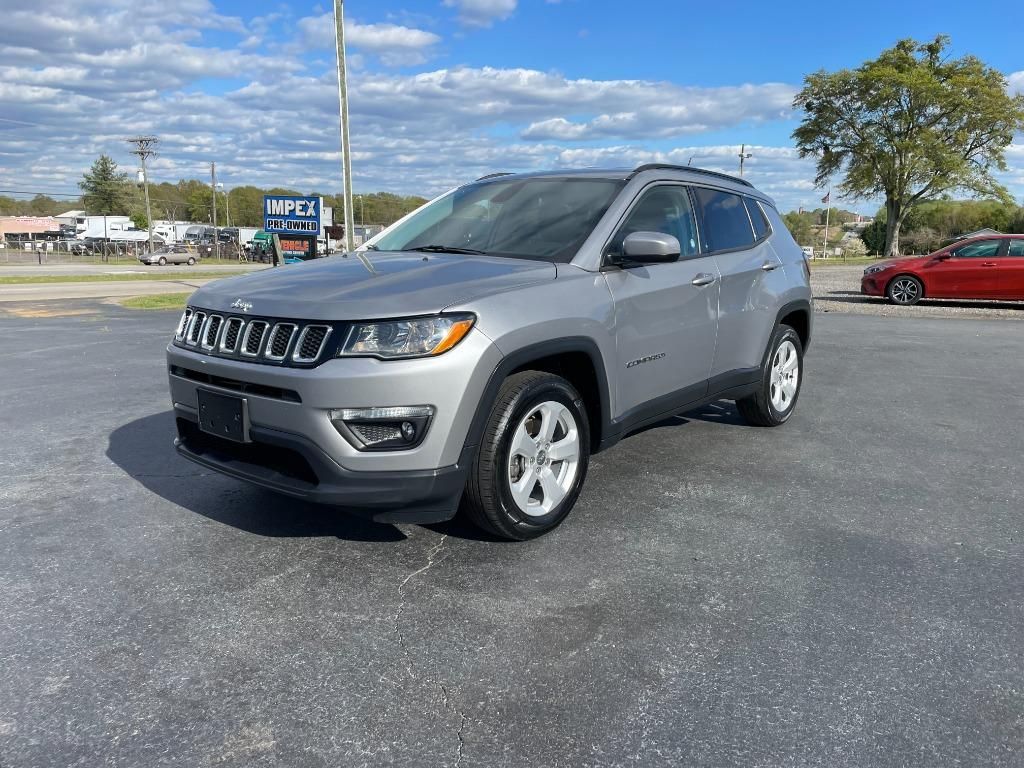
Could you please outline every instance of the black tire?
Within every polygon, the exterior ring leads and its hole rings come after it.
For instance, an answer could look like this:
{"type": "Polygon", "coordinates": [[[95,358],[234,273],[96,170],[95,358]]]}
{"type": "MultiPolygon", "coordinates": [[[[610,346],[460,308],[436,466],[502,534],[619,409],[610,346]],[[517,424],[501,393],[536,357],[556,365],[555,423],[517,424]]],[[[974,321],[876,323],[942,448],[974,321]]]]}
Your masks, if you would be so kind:
{"type": "Polygon", "coordinates": [[[736,401],[737,409],[745,421],[752,426],[772,427],[781,425],[789,419],[795,408],[803,382],[803,347],[799,336],[793,328],[787,325],[780,325],[774,332],[762,366],[761,379],[756,392],[749,396],[736,401]],[[796,376],[796,390],[780,409],[773,401],[773,387],[781,386],[775,382],[774,371],[776,359],[783,347],[790,343],[794,346],[797,359],[796,376]]]}
{"type": "Polygon", "coordinates": [[[159,266],[166,266],[167,262],[166,258],[162,256],[161,256],[158,261],[159,266]]]}
{"type": "Polygon", "coordinates": [[[924,295],[923,283],[917,278],[911,275],[898,275],[889,282],[886,291],[887,296],[891,303],[906,306],[917,304],[924,295]]]}
{"type": "Polygon", "coordinates": [[[462,508],[465,517],[477,527],[504,539],[522,541],[537,537],[557,527],[571,511],[581,491],[589,464],[590,446],[589,422],[582,398],[568,381],[548,372],[526,371],[512,375],[503,383],[486,425],[480,448],[471,466],[462,508]],[[512,438],[524,420],[541,405],[552,401],[565,405],[575,422],[578,435],[579,450],[575,477],[566,495],[546,515],[529,515],[517,503],[510,488],[511,452],[512,438]]]}
{"type": "Polygon", "coordinates": [[[187,265],[190,266],[194,266],[196,262],[196,261],[194,257],[190,257],[187,261],[187,265]]]}

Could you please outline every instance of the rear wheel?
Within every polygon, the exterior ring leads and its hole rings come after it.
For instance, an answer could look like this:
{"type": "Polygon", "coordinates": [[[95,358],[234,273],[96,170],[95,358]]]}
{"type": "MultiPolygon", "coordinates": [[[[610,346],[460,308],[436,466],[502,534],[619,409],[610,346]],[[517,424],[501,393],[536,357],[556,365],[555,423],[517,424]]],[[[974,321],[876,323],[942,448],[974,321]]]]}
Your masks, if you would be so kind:
{"type": "Polygon", "coordinates": [[[736,402],[739,412],[747,423],[756,426],[778,426],[786,422],[792,414],[799,395],[802,382],[802,364],[803,350],[800,337],[792,327],[781,324],[773,335],[769,352],[762,369],[762,375],[757,392],[736,402]]]}
{"type": "Polygon", "coordinates": [[[166,266],[167,262],[167,260],[165,257],[161,256],[158,261],[159,266],[166,266]]]}
{"type": "Polygon", "coordinates": [[[579,395],[567,380],[546,372],[528,371],[513,375],[503,384],[486,426],[481,446],[471,468],[464,501],[464,509],[470,521],[486,531],[506,539],[524,540],[536,537],[558,526],[573,508],[583,485],[589,461],[590,434],[586,411],[579,395]]]}
{"type": "Polygon", "coordinates": [[[888,297],[892,303],[900,305],[912,305],[917,303],[923,296],[923,286],[920,280],[910,275],[901,275],[893,279],[889,284],[887,290],[888,297]]]}
{"type": "Polygon", "coordinates": [[[195,265],[196,261],[194,257],[189,257],[187,261],[187,265],[191,266],[195,265]]]}

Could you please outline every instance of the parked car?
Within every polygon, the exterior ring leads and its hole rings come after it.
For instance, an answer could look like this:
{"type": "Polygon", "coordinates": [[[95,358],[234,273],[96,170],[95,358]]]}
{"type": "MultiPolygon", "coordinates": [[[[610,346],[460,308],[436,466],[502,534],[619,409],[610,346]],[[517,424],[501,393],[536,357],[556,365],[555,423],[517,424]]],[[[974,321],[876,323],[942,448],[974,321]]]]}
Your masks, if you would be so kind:
{"type": "Polygon", "coordinates": [[[885,261],[866,268],[862,278],[861,291],[863,295],[885,297],[895,304],[912,305],[924,298],[1012,300],[1024,300],[1024,234],[983,236],[954,243],[926,256],[909,257],[885,261]]]}
{"type": "Polygon", "coordinates": [[[159,248],[150,253],[143,253],[139,255],[139,259],[143,264],[164,266],[168,264],[181,264],[194,265],[197,260],[197,256],[193,249],[183,244],[177,244],[159,248]]]}
{"type": "Polygon", "coordinates": [[[431,522],[452,518],[461,504],[474,523],[500,538],[529,539],[558,526],[575,506],[593,454],[633,432],[710,401],[733,399],[748,424],[778,427],[792,417],[802,386],[803,354],[810,341],[812,322],[809,267],[770,199],[742,179],[686,167],[647,165],[631,171],[583,171],[491,176],[449,192],[371,239],[361,252],[209,283],[193,294],[168,347],[169,379],[181,455],[205,467],[291,496],[364,509],[379,522],[431,522]]]}

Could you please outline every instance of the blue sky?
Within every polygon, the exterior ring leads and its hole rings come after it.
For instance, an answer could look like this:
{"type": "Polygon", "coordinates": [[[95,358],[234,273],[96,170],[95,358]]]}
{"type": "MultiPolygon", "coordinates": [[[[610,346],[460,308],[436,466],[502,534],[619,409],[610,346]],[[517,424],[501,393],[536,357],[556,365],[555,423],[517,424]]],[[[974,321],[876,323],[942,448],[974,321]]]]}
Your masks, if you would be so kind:
{"type": "MultiPolygon", "coordinates": [[[[960,4],[863,2],[846,8],[821,3],[701,3],[655,0],[609,3],[584,0],[348,0],[346,9],[349,44],[354,180],[357,191],[435,193],[485,172],[562,166],[625,165],[654,160],[695,164],[735,172],[740,143],[750,145],[749,177],[787,209],[815,203],[822,195],[813,188],[813,164],[796,158],[790,135],[799,117],[789,107],[805,73],[856,65],[903,37],[929,39],[940,33],[952,35],[952,54],[974,53],[1007,75],[1011,90],[1024,90],[1023,2],[975,2],[967,13],[960,4]]],[[[50,0],[40,9],[0,0],[5,22],[0,28],[0,189],[73,192],[82,172],[101,151],[132,168],[124,136],[151,131],[164,142],[152,177],[169,181],[206,174],[212,160],[228,185],[251,183],[331,192],[341,188],[331,6],[317,3],[224,0],[50,0]]],[[[1003,178],[1017,197],[1024,197],[1024,136],[1007,152],[1011,170],[1003,178]]],[[[876,203],[868,200],[847,207],[872,212],[876,203]]]]}

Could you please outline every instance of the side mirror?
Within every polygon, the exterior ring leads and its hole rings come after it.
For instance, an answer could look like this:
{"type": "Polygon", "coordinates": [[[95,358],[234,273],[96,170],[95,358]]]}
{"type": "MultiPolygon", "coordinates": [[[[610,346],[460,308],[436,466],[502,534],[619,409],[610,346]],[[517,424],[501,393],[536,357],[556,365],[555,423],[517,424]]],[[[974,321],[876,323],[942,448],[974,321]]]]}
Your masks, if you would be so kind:
{"type": "Polygon", "coordinates": [[[626,260],[639,263],[668,263],[677,261],[681,253],[681,247],[677,238],[671,235],[655,232],[641,231],[632,233],[625,238],[623,245],[623,254],[626,260]]]}
{"type": "Polygon", "coordinates": [[[950,251],[946,252],[940,253],[934,257],[936,261],[945,261],[949,260],[953,257],[955,252],[950,251]]]}

